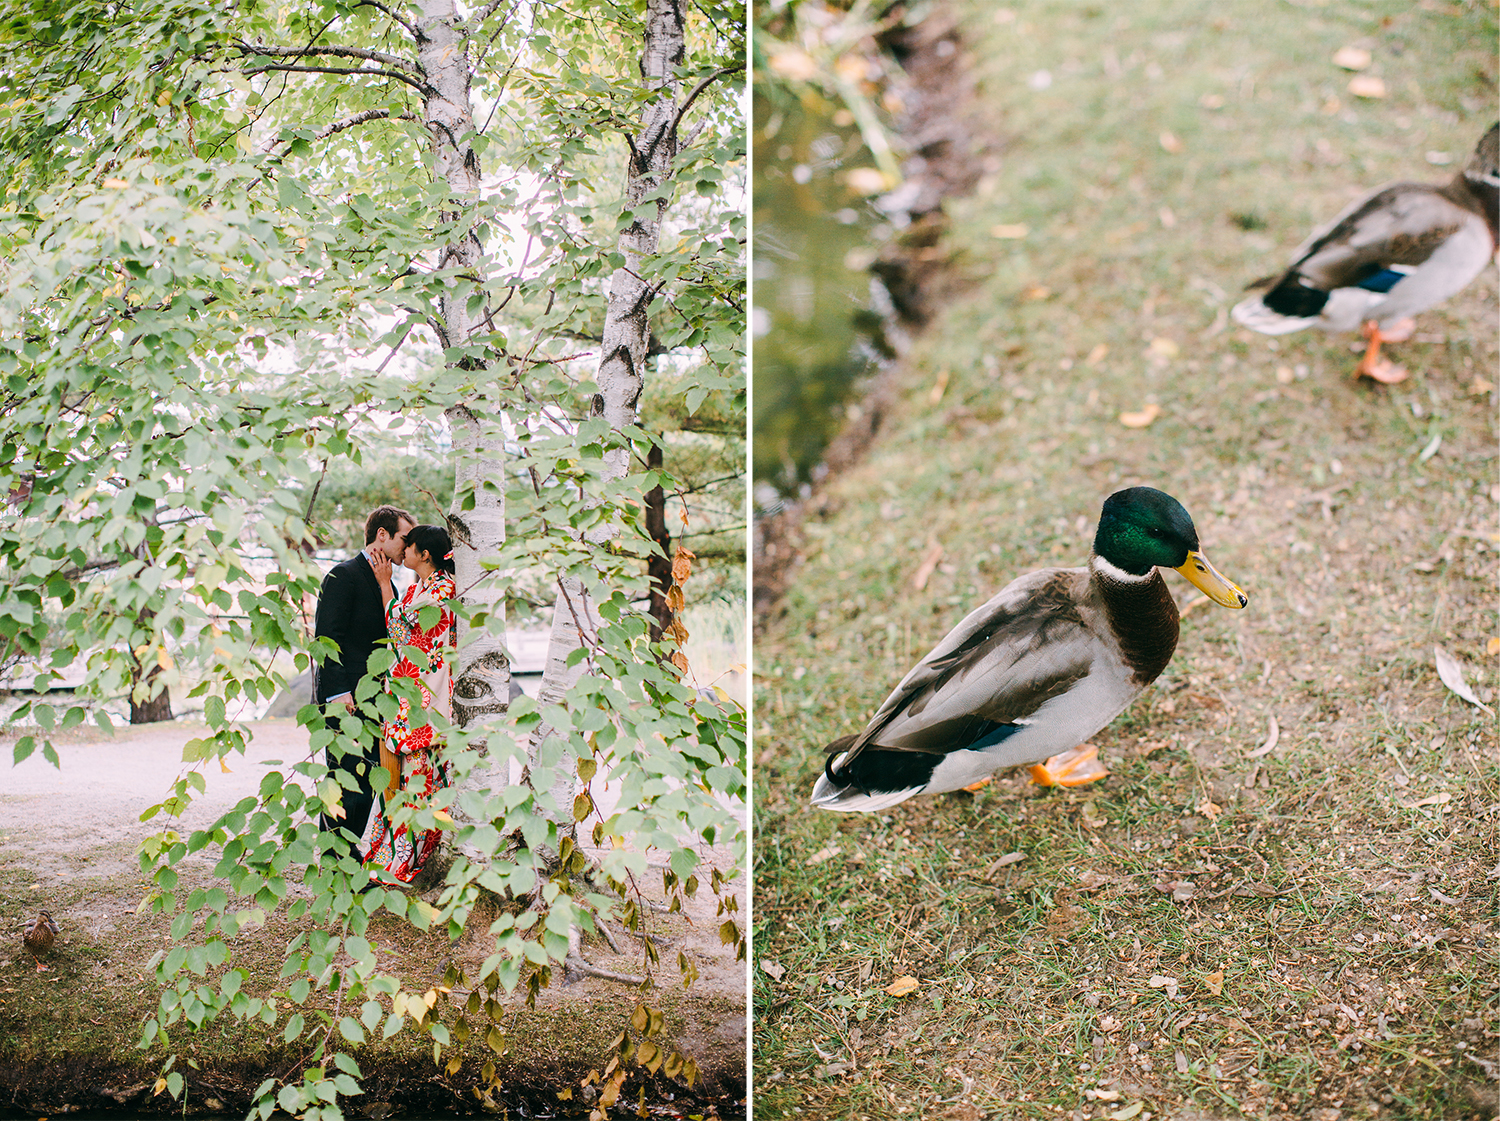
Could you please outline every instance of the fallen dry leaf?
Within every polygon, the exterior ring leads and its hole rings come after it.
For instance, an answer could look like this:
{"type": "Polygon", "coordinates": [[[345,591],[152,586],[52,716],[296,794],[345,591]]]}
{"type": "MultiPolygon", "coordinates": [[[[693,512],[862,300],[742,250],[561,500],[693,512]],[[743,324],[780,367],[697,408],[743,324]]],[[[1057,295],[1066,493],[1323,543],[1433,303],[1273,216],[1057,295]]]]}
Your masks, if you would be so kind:
{"type": "Polygon", "coordinates": [[[929,392],[928,398],[929,404],[936,405],[941,401],[950,379],[950,371],[945,368],[938,371],[932,388],[929,392]]]}
{"type": "Polygon", "coordinates": [[[1131,1105],[1108,1115],[1114,1121],[1129,1121],[1143,1111],[1145,1102],[1141,1101],[1137,1101],[1131,1105]]]}
{"type": "Polygon", "coordinates": [[[1409,803],[1401,803],[1404,808],[1417,808],[1434,805],[1445,805],[1453,800],[1450,792],[1443,792],[1409,803]]]}
{"type": "Polygon", "coordinates": [[[1023,299],[1032,301],[1044,299],[1051,295],[1051,289],[1044,285],[1034,284],[1030,284],[1021,293],[1023,299]]]}
{"type": "Polygon", "coordinates": [[[1153,975],[1148,982],[1150,987],[1163,989],[1169,998],[1176,999],[1179,983],[1178,979],[1165,975],[1153,975]]]}
{"type": "Polygon", "coordinates": [[[915,977],[910,975],[904,975],[897,978],[883,990],[888,994],[894,997],[901,997],[909,994],[917,990],[919,983],[915,977]]]}
{"type": "Polygon", "coordinates": [[[1174,340],[1162,336],[1152,337],[1147,349],[1153,354],[1168,358],[1176,357],[1180,352],[1180,347],[1174,340]]]}
{"type": "Polygon", "coordinates": [[[1174,902],[1187,902],[1194,898],[1197,890],[1193,881],[1181,881],[1173,879],[1169,879],[1155,884],[1156,889],[1170,895],[1174,902]]]}
{"type": "Polygon", "coordinates": [[[1159,143],[1163,150],[1170,154],[1180,154],[1184,149],[1184,143],[1170,131],[1163,131],[1159,136],[1159,143]]]}
{"type": "Polygon", "coordinates": [[[990,234],[997,239],[1021,239],[1026,237],[1029,232],[1028,226],[1024,224],[999,224],[991,227],[990,234]]]}
{"type": "Polygon", "coordinates": [[[1350,93],[1358,97],[1370,99],[1377,99],[1386,97],[1386,89],[1384,81],[1380,78],[1372,75],[1360,74],[1352,78],[1348,84],[1347,88],[1350,93]]]}
{"type": "Polygon", "coordinates": [[[1490,638],[1487,644],[1487,652],[1490,656],[1494,656],[1500,653],[1500,636],[1490,638]]]}
{"type": "Polygon", "coordinates": [[[785,974],[785,968],[776,962],[768,960],[760,960],[758,963],[762,971],[776,981],[780,981],[785,974]]]}
{"type": "Polygon", "coordinates": [[[1201,975],[1200,979],[1212,995],[1216,997],[1222,995],[1224,974],[1221,970],[1210,974],[1201,975]]]}
{"type": "Polygon", "coordinates": [[[1353,46],[1346,46],[1341,48],[1333,54],[1332,59],[1333,64],[1347,70],[1354,71],[1364,70],[1370,66],[1372,61],[1372,55],[1368,50],[1353,46]]]}
{"type": "Polygon", "coordinates": [[[1275,717],[1271,716],[1269,720],[1269,727],[1267,739],[1263,745],[1255,750],[1247,753],[1246,759],[1251,760],[1260,758],[1272,752],[1279,742],[1279,726],[1275,717]]]}
{"type": "Polygon", "coordinates": [[[810,866],[816,865],[826,861],[840,854],[841,850],[838,846],[827,846],[815,853],[808,859],[807,864],[810,866]]]}
{"type": "Polygon", "coordinates": [[[1153,402],[1145,405],[1142,410],[1135,412],[1126,412],[1119,414],[1119,421],[1124,426],[1137,429],[1149,426],[1162,412],[1161,407],[1153,402]]]}
{"type": "Polygon", "coordinates": [[[1097,343],[1090,351],[1086,359],[1086,364],[1092,367],[1095,366],[1107,355],[1109,348],[1107,344],[1103,343],[1097,343]]]}
{"type": "Polygon", "coordinates": [[[1090,869],[1086,869],[1080,874],[1077,881],[1077,887],[1082,891],[1088,892],[1116,882],[1114,877],[1090,869]]]}
{"type": "Polygon", "coordinates": [[[1462,666],[1443,646],[1435,644],[1434,649],[1437,671],[1441,680],[1454,694],[1478,707],[1493,718],[1495,710],[1478,699],[1469,686],[1465,678],[1462,666]]]}
{"type": "Polygon", "coordinates": [[[1197,812],[1206,817],[1211,821],[1216,821],[1218,816],[1223,812],[1221,807],[1210,800],[1206,800],[1198,806],[1197,812]]]}
{"type": "Polygon", "coordinates": [[[930,577],[935,570],[943,554],[943,548],[940,543],[933,542],[914,572],[911,581],[913,589],[919,591],[923,590],[930,577]]]}
{"type": "Polygon", "coordinates": [[[1000,857],[987,867],[984,878],[989,879],[1001,869],[1025,859],[1025,852],[1011,852],[1000,857]]]}

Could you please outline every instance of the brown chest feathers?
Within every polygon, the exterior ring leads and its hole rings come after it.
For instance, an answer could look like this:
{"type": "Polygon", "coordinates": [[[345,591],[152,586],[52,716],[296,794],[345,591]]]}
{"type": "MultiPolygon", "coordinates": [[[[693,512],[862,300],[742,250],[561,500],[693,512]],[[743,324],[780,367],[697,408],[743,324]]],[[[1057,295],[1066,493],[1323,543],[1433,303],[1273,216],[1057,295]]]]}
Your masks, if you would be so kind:
{"type": "Polygon", "coordinates": [[[1150,579],[1142,582],[1126,582],[1114,579],[1102,572],[1095,573],[1108,621],[1135,683],[1142,687],[1154,680],[1168,664],[1175,650],[1179,632],[1179,614],[1171,592],[1159,571],[1153,570],[1150,579]]]}

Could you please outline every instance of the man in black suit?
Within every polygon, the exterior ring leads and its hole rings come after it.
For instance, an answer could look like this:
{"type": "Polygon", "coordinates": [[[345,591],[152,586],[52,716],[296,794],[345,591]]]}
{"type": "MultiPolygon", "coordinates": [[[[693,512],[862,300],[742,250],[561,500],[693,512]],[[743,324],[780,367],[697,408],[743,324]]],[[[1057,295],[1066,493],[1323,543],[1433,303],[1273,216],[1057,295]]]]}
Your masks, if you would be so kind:
{"type": "Polygon", "coordinates": [[[416,523],[408,512],[387,504],[372,511],[365,524],[365,547],[358,555],[335,566],[323,580],[315,617],[315,636],[331,639],[339,649],[338,661],[331,656],[313,670],[315,703],[324,706],[330,728],[351,733],[363,744],[360,752],[342,753],[330,744],[326,758],[331,771],[344,771],[342,796],[343,818],[335,821],[324,814],[321,828],[332,831],[342,828],[354,836],[353,849],[365,826],[374,800],[370,771],[379,764],[380,723],[371,706],[356,703],[357,686],[376,647],[388,638],[381,584],[389,585],[392,566],[404,554],[404,536],[416,523]]]}

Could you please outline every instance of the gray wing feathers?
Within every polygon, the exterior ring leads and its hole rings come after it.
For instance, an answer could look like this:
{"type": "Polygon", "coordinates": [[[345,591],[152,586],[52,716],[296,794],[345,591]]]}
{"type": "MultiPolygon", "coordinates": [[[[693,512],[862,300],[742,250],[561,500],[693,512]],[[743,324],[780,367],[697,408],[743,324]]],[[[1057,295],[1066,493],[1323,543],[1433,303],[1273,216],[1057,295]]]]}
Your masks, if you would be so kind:
{"type": "Polygon", "coordinates": [[[916,746],[925,729],[972,714],[1003,723],[1025,719],[1051,698],[1088,673],[1100,643],[1092,611],[1080,602],[1088,578],[1086,569],[1045,569],[1019,578],[965,618],[903,678],[856,740],[855,749],[872,743],[891,748],[931,749],[930,745],[916,746]]]}

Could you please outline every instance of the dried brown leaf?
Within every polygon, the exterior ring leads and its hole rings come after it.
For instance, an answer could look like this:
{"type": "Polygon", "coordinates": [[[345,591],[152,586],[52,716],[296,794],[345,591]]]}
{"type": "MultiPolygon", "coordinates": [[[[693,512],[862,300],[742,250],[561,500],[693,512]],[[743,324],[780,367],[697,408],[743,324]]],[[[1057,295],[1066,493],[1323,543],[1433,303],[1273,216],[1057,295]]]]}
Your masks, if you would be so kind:
{"type": "Polygon", "coordinates": [[[889,995],[896,997],[906,996],[918,989],[919,983],[915,977],[910,975],[903,975],[894,979],[892,983],[883,990],[889,995]]]}
{"type": "Polygon", "coordinates": [[[1347,87],[1349,92],[1358,97],[1369,99],[1378,99],[1386,97],[1386,87],[1383,79],[1372,75],[1360,74],[1352,78],[1347,87]]]}
{"type": "Polygon", "coordinates": [[[1494,710],[1479,700],[1467,683],[1461,663],[1442,646],[1435,643],[1434,651],[1438,675],[1449,690],[1462,699],[1475,705],[1492,717],[1495,715],[1494,710]]]}
{"type": "Polygon", "coordinates": [[[1142,410],[1135,412],[1124,412],[1119,415],[1119,420],[1121,424],[1127,427],[1136,429],[1148,427],[1162,412],[1160,405],[1153,402],[1146,405],[1142,410]]]}
{"type": "Polygon", "coordinates": [[[924,589],[931,575],[936,568],[943,555],[944,551],[941,544],[933,541],[911,578],[911,584],[914,590],[920,591],[924,589]]]}
{"type": "Polygon", "coordinates": [[[1354,46],[1344,46],[1334,53],[1331,60],[1333,64],[1341,68],[1352,71],[1364,70],[1372,64],[1372,56],[1369,50],[1354,46]]]}

